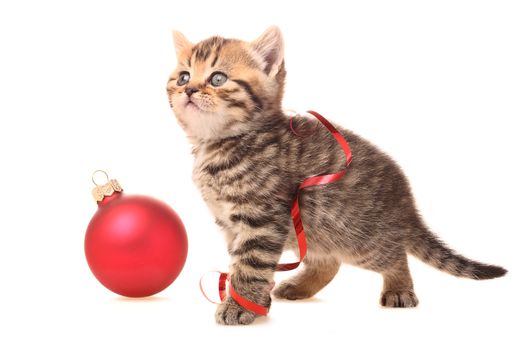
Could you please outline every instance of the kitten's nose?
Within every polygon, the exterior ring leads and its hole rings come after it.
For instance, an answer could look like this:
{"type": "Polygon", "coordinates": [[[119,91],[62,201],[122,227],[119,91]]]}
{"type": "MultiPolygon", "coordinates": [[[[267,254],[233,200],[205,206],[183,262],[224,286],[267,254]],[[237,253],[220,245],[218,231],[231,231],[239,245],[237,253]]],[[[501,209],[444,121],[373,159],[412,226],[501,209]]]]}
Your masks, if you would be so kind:
{"type": "Polygon", "coordinates": [[[198,89],[194,87],[188,87],[185,89],[185,93],[189,96],[187,97],[191,97],[192,94],[198,91],[198,89]]]}

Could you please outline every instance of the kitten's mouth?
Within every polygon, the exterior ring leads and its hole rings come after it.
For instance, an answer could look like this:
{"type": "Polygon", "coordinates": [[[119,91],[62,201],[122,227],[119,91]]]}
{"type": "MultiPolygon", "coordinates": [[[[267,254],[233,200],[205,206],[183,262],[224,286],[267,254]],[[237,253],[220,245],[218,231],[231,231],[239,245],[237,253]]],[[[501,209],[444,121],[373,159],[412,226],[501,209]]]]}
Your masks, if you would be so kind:
{"type": "Polygon", "coordinates": [[[200,110],[202,109],[195,103],[190,99],[186,102],[185,107],[188,108],[200,110]]]}
{"type": "Polygon", "coordinates": [[[186,109],[190,111],[199,112],[200,114],[205,113],[209,113],[209,111],[201,106],[190,99],[186,102],[185,107],[186,109]]]}

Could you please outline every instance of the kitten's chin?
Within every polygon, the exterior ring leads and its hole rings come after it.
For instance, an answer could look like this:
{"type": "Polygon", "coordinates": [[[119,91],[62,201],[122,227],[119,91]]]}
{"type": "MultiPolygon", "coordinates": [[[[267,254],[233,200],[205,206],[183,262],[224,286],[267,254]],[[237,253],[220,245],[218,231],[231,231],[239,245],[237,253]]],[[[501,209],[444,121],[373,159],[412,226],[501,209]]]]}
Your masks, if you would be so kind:
{"type": "Polygon", "coordinates": [[[223,131],[224,126],[221,118],[212,113],[204,111],[192,103],[187,105],[178,112],[180,113],[175,112],[176,115],[179,122],[192,144],[197,144],[219,138],[223,131]]]}
{"type": "Polygon", "coordinates": [[[237,135],[246,132],[247,125],[241,124],[237,124],[228,126],[230,118],[226,115],[220,112],[205,111],[193,102],[189,101],[179,105],[173,110],[180,124],[190,141],[194,145],[237,135]]]}

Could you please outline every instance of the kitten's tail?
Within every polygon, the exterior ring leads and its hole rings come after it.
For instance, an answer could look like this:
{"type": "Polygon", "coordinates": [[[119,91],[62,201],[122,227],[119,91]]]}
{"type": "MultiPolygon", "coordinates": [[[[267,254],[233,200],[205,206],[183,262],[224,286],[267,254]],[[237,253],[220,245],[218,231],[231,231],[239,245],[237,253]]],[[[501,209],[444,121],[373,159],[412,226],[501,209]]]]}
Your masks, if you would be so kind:
{"type": "Polygon", "coordinates": [[[431,232],[426,231],[412,237],[408,245],[408,252],[428,264],[438,269],[458,277],[463,277],[482,280],[495,278],[503,276],[507,273],[507,270],[499,266],[481,263],[467,258],[457,253],[453,250],[447,247],[445,243],[443,242],[431,232]]]}

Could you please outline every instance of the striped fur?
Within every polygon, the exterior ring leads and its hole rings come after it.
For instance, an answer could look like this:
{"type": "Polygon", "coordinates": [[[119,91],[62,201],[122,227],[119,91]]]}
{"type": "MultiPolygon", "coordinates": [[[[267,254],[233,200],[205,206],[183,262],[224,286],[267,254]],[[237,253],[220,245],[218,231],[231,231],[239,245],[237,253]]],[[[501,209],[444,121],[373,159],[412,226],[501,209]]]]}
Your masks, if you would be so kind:
{"type": "MultiPolygon", "coordinates": [[[[290,207],[298,185],[303,179],[318,174],[338,171],[345,165],[344,156],[330,133],[321,126],[309,137],[298,137],[289,130],[289,120],[282,112],[281,104],[285,74],[282,37],[278,29],[273,27],[252,43],[214,37],[194,45],[178,32],[174,36],[179,64],[168,82],[168,95],[175,115],[192,143],[195,159],[193,178],[226,238],[231,259],[231,280],[236,291],[250,300],[267,306],[271,304],[270,290],[276,265],[284,249],[297,250],[290,214],[290,207]],[[216,70],[225,73],[229,79],[221,86],[211,86],[210,77],[216,70]],[[191,79],[185,86],[176,85],[181,72],[189,72],[191,79]]],[[[381,273],[385,279],[380,304],[390,307],[412,307],[418,304],[407,264],[407,252],[440,269],[457,276],[478,279],[501,277],[506,271],[502,268],[469,260],[449,249],[427,228],[418,214],[407,180],[394,161],[367,141],[347,130],[337,127],[352,147],[354,158],[346,177],[338,183],[305,189],[300,198],[303,222],[306,230],[309,249],[303,268],[296,276],[278,286],[272,293],[276,298],[299,299],[311,297],[332,280],[342,263],[349,263],[381,273]]],[[[218,307],[216,319],[221,324],[248,324],[256,317],[229,298],[218,307]]],[[[308,127],[309,120],[299,119],[295,128],[308,127]]]]}

